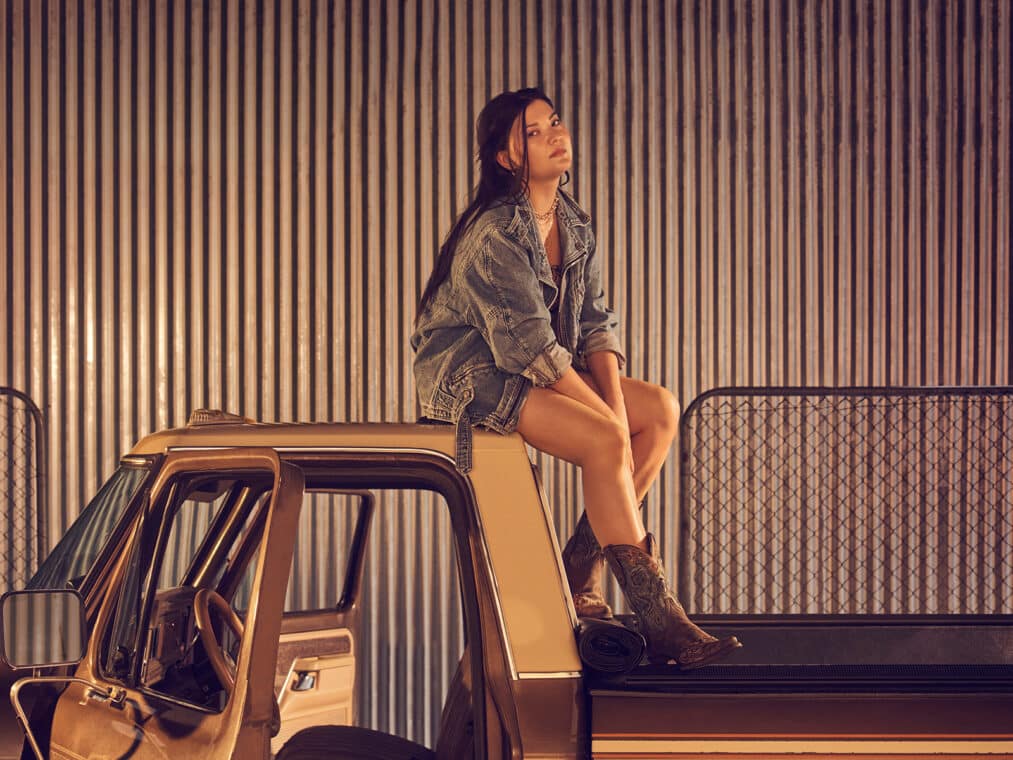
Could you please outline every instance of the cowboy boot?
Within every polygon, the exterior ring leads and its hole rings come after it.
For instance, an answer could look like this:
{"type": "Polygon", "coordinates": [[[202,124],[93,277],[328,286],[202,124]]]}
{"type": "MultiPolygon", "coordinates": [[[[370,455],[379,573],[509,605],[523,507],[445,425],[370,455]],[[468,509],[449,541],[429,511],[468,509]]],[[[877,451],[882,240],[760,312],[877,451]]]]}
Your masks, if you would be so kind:
{"type": "Polygon", "coordinates": [[[604,567],[604,556],[601,548],[591,529],[585,512],[581,516],[571,537],[562,551],[562,559],[573,601],[578,617],[585,618],[611,619],[613,614],[602,593],[601,578],[604,567]]]}
{"type": "Polygon", "coordinates": [[[707,633],[690,621],[684,609],[668,587],[658,555],[655,537],[649,532],[646,537],[646,551],[635,545],[614,544],[604,548],[604,555],[627,599],[637,615],[640,631],[647,641],[647,656],[651,662],[667,662],[674,659],[683,669],[693,669],[722,658],[742,645],[734,635],[720,640],[707,633]]]}

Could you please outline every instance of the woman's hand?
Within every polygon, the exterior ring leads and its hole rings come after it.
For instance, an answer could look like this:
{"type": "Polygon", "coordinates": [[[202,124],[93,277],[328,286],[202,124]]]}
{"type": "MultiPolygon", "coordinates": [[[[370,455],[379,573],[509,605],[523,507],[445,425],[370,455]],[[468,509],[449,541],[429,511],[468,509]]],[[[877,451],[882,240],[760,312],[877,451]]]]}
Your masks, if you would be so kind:
{"type": "Polygon", "coordinates": [[[635,464],[633,459],[629,424],[618,367],[618,357],[611,351],[599,351],[589,355],[588,360],[590,372],[596,392],[600,394],[613,415],[622,427],[625,433],[625,444],[624,462],[632,474],[635,472],[635,464]]]}
{"type": "MultiPolygon", "coordinates": [[[[607,418],[615,421],[623,429],[625,442],[623,459],[631,474],[635,472],[635,464],[633,459],[629,423],[625,403],[617,373],[608,393],[603,395],[595,386],[596,382],[589,384],[571,367],[550,388],[583,404],[607,418]]],[[[615,362],[614,354],[609,353],[612,362],[615,362]]]]}
{"type": "Polygon", "coordinates": [[[550,388],[581,403],[609,419],[613,419],[615,415],[613,411],[602,397],[580,377],[578,373],[570,367],[550,388]]]}

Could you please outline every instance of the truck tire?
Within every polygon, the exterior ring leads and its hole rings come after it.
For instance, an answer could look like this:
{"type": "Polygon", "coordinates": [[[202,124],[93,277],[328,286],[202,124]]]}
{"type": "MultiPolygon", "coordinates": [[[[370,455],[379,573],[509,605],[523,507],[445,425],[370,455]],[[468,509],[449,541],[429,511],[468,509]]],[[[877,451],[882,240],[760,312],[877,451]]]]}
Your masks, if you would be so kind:
{"type": "Polygon", "coordinates": [[[301,731],[290,738],[275,756],[275,760],[435,760],[436,756],[432,750],[399,737],[368,729],[350,726],[315,726],[301,731]]]}

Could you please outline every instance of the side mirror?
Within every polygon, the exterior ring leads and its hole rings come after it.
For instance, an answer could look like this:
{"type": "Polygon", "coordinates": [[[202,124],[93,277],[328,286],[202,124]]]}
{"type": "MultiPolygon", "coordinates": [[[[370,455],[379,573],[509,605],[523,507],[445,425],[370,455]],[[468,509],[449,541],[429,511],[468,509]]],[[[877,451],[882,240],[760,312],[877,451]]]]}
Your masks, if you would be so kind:
{"type": "Polygon", "coordinates": [[[87,630],[83,603],[76,590],[29,590],[5,593],[0,599],[0,656],[12,669],[76,665],[83,656],[87,630]]]}

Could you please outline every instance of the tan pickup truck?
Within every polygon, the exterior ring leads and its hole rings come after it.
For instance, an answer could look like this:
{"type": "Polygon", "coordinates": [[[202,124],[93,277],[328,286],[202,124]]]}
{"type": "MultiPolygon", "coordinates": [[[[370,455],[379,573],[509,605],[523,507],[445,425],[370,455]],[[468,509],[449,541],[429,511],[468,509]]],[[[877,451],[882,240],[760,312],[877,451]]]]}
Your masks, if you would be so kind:
{"type": "Polygon", "coordinates": [[[151,435],[137,444],[43,565],[27,591],[5,594],[2,606],[3,656],[14,705],[29,737],[8,753],[53,758],[239,758],[646,758],[949,757],[1013,756],[1013,619],[700,617],[710,631],[734,631],[747,645],[725,664],[684,673],[675,666],[641,665],[609,673],[585,666],[578,647],[580,625],[569,599],[549,510],[521,438],[476,432],[473,469],[463,475],[454,464],[454,431],[443,426],[382,424],[260,424],[217,413],[198,413],[187,427],[151,435]],[[435,493],[449,514],[467,646],[448,694],[433,748],[358,726],[355,695],[363,614],[359,588],[377,492],[435,493]],[[302,518],[319,503],[338,501],[350,514],[341,602],[325,610],[286,611],[286,595],[302,518]]]}

